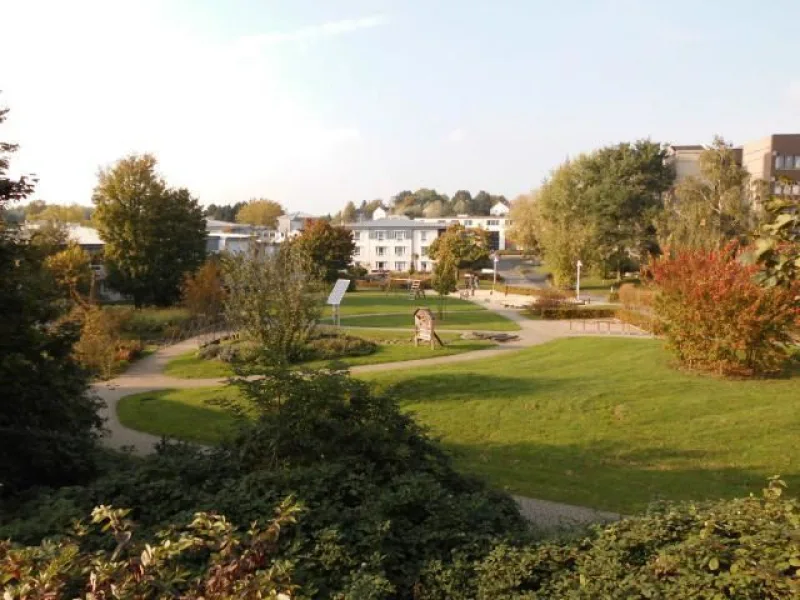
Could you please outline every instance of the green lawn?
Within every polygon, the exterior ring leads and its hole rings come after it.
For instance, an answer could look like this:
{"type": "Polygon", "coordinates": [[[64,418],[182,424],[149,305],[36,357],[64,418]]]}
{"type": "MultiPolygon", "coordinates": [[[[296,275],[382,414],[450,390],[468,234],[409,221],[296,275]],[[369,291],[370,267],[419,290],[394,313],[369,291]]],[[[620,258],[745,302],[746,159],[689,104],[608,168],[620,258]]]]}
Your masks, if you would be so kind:
{"type": "Polygon", "coordinates": [[[740,496],[759,491],[768,475],[781,474],[800,490],[800,410],[800,374],[788,379],[765,381],[732,381],[685,373],[668,367],[669,357],[657,340],[583,339],[562,340],[516,353],[500,361],[475,361],[442,368],[370,375],[370,379],[393,388],[404,404],[454,453],[461,468],[483,476],[510,491],[530,496],[626,512],[639,511],[654,499],[693,499],[740,496]]]}
{"type": "MultiPolygon", "coordinates": [[[[659,341],[615,338],[579,338],[561,340],[505,356],[500,360],[479,360],[425,369],[370,374],[361,376],[393,390],[406,408],[453,452],[460,469],[485,477],[496,486],[528,496],[630,513],[644,509],[650,501],[730,497],[759,492],[767,477],[780,473],[795,491],[800,489],[800,425],[800,374],[785,379],[752,381],[725,380],[673,370],[659,341]]],[[[198,408],[197,398],[214,390],[160,393],[158,408],[130,420],[131,405],[123,422],[152,433],[191,434],[196,440],[221,427],[220,414],[198,408]]]]}
{"type": "MultiPolygon", "coordinates": [[[[458,334],[448,333],[439,334],[446,346],[432,349],[428,346],[415,347],[411,341],[411,333],[363,329],[345,332],[362,338],[372,340],[380,344],[376,352],[370,355],[344,358],[339,361],[349,366],[354,366],[412,360],[457,354],[495,346],[492,342],[460,340],[458,334]]],[[[224,378],[234,374],[229,364],[218,360],[205,360],[198,357],[196,351],[190,351],[175,358],[167,363],[164,374],[174,377],[195,379],[200,378],[224,378]]],[[[331,361],[312,361],[304,364],[313,368],[327,365],[331,361]]]]}
{"type": "Polygon", "coordinates": [[[217,443],[233,426],[236,420],[223,408],[209,402],[214,399],[235,398],[238,392],[237,388],[198,388],[181,390],[163,390],[136,394],[122,398],[117,405],[117,412],[120,422],[127,427],[157,435],[164,434],[188,441],[210,444],[217,443]]]}
{"type": "MultiPolygon", "coordinates": [[[[397,314],[404,314],[411,315],[415,308],[422,307],[437,308],[437,297],[429,293],[428,298],[411,300],[406,292],[394,292],[388,293],[377,291],[359,291],[345,294],[340,307],[340,315],[397,314]]],[[[485,310],[485,308],[475,303],[457,298],[449,298],[447,304],[448,310],[455,311],[466,311],[485,310]]],[[[331,307],[325,307],[324,317],[331,317],[331,307]]]]}
{"type": "MultiPolygon", "coordinates": [[[[437,318],[435,326],[437,330],[468,330],[491,331],[517,331],[521,328],[514,322],[496,313],[487,310],[472,312],[463,311],[459,312],[451,312],[447,311],[444,321],[437,318]]],[[[354,316],[341,318],[341,325],[350,327],[403,328],[413,329],[413,316],[409,314],[354,316]]],[[[434,315],[439,315],[434,309],[434,315]]]]}

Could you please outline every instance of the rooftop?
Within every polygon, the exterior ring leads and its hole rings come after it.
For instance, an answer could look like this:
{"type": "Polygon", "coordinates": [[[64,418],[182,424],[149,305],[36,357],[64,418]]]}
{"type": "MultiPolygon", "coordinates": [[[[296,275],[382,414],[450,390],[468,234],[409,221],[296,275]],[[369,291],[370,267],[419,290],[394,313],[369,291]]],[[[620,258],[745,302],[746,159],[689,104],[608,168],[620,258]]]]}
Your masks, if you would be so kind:
{"type": "Polygon", "coordinates": [[[343,226],[354,229],[439,229],[438,224],[409,218],[397,217],[399,218],[387,218],[346,224],[343,226]]]}

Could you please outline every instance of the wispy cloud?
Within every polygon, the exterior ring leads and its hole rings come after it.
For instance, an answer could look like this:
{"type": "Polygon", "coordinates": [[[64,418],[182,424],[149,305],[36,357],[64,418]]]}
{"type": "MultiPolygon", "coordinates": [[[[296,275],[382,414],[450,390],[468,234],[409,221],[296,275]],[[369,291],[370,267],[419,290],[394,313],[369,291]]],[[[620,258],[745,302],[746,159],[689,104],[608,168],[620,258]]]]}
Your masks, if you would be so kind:
{"type": "Polygon", "coordinates": [[[382,14],[355,19],[346,19],[308,26],[286,31],[278,31],[241,37],[237,40],[235,45],[237,50],[244,53],[250,53],[263,47],[281,43],[303,41],[312,41],[324,38],[339,36],[362,30],[378,27],[388,23],[388,18],[382,14]]]}
{"type": "Polygon", "coordinates": [[[449,133],[446,138],[448,142],[454,143],[458,143],[463,142],[466,138],[466,131],[461,128],[456,128],[449,133]]]}

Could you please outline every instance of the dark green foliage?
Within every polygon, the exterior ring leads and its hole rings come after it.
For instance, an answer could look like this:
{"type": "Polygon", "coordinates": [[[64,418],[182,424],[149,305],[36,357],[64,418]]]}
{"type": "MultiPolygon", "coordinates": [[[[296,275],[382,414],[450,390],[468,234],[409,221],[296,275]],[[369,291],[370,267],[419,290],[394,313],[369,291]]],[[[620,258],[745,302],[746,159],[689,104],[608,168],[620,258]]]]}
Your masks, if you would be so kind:
{"type": "Polygon", "coordinates": [[[656,506],[645,516],[625,520],[597,531],[587,538],[564,543],[550,543],[521,546],[503,544],[494,549],[485,560],[474,565],[460,564],[431,573],[420,598],[551,599],[647,598],[668,600],[680,598],[728,598],[760,600],[797,597],[800,592],[800,542],[797,538],[800,505],[796,499],[783,499],[781,482],[773,481],[763,499],[751,498],[697,505],[690,504],[656,506]]]}
{"type": "Polygon", "coordinates": [[[204,212],[205,216],[213,219],[230,222],[236,222],[236,217],[239,210],[247,203],[239,201],[233,204],[221,205],[212,204],[207,207],[204,212]]]}
{"type": "Polygon", "coordinates": [[[343,227],[332,225],[328,222],[323,220],[317,220],[307,225],[302,234],[291,243],[306,255],[319,270],[323,281],[330,283],[335,282],[349,267],[355,247],[351,232],[343,227]]]}
{"type": "MultiPolygon", "coordinates": [[[[39,484],[62,484],[81,480],[93,471],[92,451],[96,443],[101,422],[97,414],[98,402],[87,395],[87,376],[72,357],[72,345],[80,333],[77,324],[61,320],[58,288],[44,264],[45,254],[40,247],[23,240],[0,218],[0,384],[0,496],[39,484]]],[[[0,208],[24,197],[32,190],[29,179],[10,180],[6,175],[9,154],[16,149],[13,145],[0,143],[0,208]]],[[[4,119],[5,111],[0,111],[0,124],[4,119]]]]}
{"type": "Polygon", "coordinates": [[[378,345],[374,342],[357,337],[344,334],[319,333],[306,344],[304,360],[331,360],[339,358],[370,355],[377,351],[378,345]]]}

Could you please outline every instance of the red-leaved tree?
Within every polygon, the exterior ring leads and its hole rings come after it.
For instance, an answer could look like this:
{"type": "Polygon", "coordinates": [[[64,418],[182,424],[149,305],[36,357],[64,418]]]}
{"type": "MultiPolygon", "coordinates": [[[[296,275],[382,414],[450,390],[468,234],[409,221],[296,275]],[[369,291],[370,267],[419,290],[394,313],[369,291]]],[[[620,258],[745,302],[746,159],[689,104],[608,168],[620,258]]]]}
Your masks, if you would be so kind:
{"type": "Polygon", "coordinates": [[[718,251],[686,250],[662,257],[653,265],[652,275],[660,291],[656,301],[656,311],[669,346],[676,354],[681,363],[690,368],[717,372],[722,374],[746,376],[779,372],[783,368],[789,356],[793,334],[800,323],[800,308],[795,300],[799,289],[797,284],[784,288],[769,288],[758,285],[753,279],[758,267],[742,265],[737,259],[739,251],[734,243],[718,251]]]}

